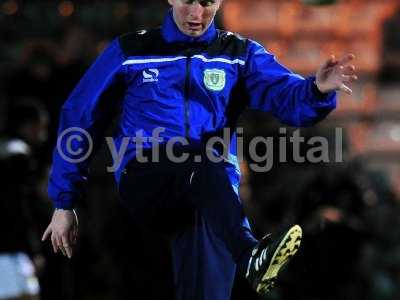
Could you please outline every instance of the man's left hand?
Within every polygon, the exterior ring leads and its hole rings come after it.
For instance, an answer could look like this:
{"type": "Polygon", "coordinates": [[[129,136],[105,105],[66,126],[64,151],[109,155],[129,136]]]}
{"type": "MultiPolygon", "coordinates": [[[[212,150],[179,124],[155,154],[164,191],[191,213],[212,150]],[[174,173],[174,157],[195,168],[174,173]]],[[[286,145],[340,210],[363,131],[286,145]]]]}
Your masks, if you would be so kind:
{"type": "Polygon", "coordinates": [[[316,74],[316,84],[319,90],[323,93],[327,93],[335,90],[338,91],[342,91],[350,95],[352,94],[352,91],[347,84],[353,81],[358,79],[355,73],[355,66],[349,63],[356,57],[352,54],[347,54],[338,60],[333,55],[323,64],[319,68],[316,74]]]}

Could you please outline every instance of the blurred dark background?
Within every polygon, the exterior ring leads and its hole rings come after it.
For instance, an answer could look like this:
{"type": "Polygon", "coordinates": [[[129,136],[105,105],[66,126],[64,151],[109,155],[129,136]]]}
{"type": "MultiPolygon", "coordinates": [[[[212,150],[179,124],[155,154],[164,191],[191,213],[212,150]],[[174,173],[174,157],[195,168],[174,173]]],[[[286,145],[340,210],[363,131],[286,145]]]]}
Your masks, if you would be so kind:
{"type": "MultiPolygon", "coordinates": [[[[243,174],[241,195],[254,230],[258,237],[291,223],[300,223],[304,229],[305,236],[300,253],[284,271],[277,288],[267,299],[322,299],[400,300],[400,18],[400,3],[395,0],[343,0],[329,6],[308,6],[296,0],[226,0],[217,20],[219,26],[260,41],[288,67],[305,76],[313,73],[321,62],[331,54],[355,53],[360,80],[353,85],[354,93],[352,97],[341,94],[338,109],[317,127],[300,130],[306,141],[315,136],[325,136],[331,146],[330,163],[315,163],[278,162],[279,152],[275,152],[273,168],[267,173],[254,173],[249,166],[252,162],[248,154],[241,166],[243,174]],[[335,132],[338,127],[343,131],[343,162],[334,162],[335,132]]],[[[0,299],[11,299],[1,294],[8,278],[2,258],[11,253],[26,253],[33,263],[39,283],[40,293],[33,274],[29,275],[31,296],[26,295],[18,299],[66,300],[151,299],[172,299],[173,291],[168,248],[160,237],[136,229],[120,205],[112,174],[106,173],[106,166],[112,165],[106,148],[99,150],[92,164],[87,194],[78,211],[80,222],[80,240],[72,261],[53,253],[49,243],[41,244],[40,237],[51,217],[53,209],[46,193],[47,175],[51,166],[51,153],[55,143],[60,108],[86,69],[112,38],[127,32],[160,25],[168,5],[167,0],[129,1],[44,1],[0,0],[0,165],[2,172],[0,199],[0,299]]],[[[287,138],[287,157],[292,157],[293,149],[288,141],[294,130],[288,127],[284,135],[279,129],[281,125],[268,114],[246,110],[239,121],[245,132],[245,146],[255,136],[287,138]]],[[[259,299],[239,277],[235,283],[232,299],[259,299]]],[[[299,152],[306,153],[311,146],[303,143],[299,152]]],[[[267,150],[260,146],[257,151],[260,155],[267,150]]]]}

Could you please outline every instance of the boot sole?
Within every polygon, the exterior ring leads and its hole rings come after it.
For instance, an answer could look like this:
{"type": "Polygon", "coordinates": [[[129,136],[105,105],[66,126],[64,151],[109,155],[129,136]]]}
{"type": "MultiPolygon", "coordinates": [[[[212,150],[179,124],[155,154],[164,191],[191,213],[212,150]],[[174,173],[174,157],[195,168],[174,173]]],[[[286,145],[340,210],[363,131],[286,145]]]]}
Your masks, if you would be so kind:
{"type": "Polygon", "coordinates": [[[289,261],[291,257],[295,255],[298,250],[300,246],[302,235],[302,230],[300,226],[296,225],[290,228],[276,249],[269,265],[265,273],[257,287],[257,293],[264,294],[270,291],[274,286],[277,275],[282,267],[289,261]]]}

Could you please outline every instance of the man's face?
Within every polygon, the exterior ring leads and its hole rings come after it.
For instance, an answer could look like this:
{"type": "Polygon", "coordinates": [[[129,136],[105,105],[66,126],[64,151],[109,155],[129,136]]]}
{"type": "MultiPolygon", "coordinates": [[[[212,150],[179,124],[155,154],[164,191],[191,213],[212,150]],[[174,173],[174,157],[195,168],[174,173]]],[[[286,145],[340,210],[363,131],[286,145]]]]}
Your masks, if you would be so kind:
{"type": "Polygon", "coordinates": [[[214,19],[215,15],[219,8],[222,0],[167,0],[173,9],[173,14],[175,22],[180,30],[187,35],[195,37],[201,36],[208,28],[214,19]]]}

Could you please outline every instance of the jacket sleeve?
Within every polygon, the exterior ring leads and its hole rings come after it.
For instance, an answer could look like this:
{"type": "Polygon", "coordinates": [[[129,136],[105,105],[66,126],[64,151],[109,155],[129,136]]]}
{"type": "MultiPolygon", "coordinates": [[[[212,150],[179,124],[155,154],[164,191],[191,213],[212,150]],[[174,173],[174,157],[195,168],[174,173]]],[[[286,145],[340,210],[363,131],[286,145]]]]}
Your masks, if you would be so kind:
{"type": "Polygon", "coordinates": [[[55,208],[71,209],[81,197],[87,179],[89,163],[94,151],[101,145],[103,135],[119,108],[124,90],[124,80],[122,64],[125,59],[119,43],[119,39],[115,39],[95,61],[82,78],[62,107],[56,147],[53,152],[53,162],[49,177],[48,190],[49,197],[53,200],[55,208]]]}
{"type": "Polygon", "coordinates": [[[268,52],[259,44],[250,40],[248,42],[248,51],[246,63],[244,67],[244,77],[246,89],[250,97],[249,108],[270,112],[283,123],[291,126],[302,127],[310,126],[324,118],[336,107],[336,92],[331,92],[327,94],[322,94],[316,87],[314,83],[315,77],[313,76],[305,79],[299,75],[292,72],[277,62],[274,56],[268,52]]]}

